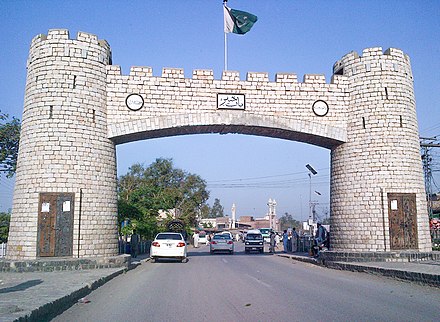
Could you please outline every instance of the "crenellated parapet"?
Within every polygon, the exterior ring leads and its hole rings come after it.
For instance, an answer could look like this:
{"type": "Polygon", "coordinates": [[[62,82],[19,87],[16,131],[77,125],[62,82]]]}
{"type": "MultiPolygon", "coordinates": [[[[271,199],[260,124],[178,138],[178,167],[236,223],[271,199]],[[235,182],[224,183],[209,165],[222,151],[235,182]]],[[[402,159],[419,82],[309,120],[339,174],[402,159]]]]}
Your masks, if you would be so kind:
{"type": "MultiPolygon", "coordinates": [[[[232,82],[257,82],[278,85],[281,83],[302,84],[300,83],[324,85],[344,83],[344,78],[339,75],[334,75],[328,84],[324,74],[305,74],[303,78],[302,82],[298,82],[298,77],[296,73],[276,73],[274,82],[269,81],[269,74],[266,72],[247,72],[245,80],[241,80],[239,71],[223,71],[219,81],[232,82]]],[[[107,80],[112,81],[112,78],[125,77],[130,81],[143,82],[149,82],[153,78],[181,79],[185,79],[183,68],[173,68],[165,67],[162,69],[161,76],[153,76],[153,70],[151,67],[135,66],[131,67],[128,75],[123,75],[121,67],[117,65],[109,65],[107,68],[107,72],[110,78],[107,80]]],[[[189,81],[194,80],[215,81],[213,70],[201,69],[195,69],[192,73],[192,78],[185,80],[189,81]]]]}
{"type": "Polygon", "coordinates": [[[390,48],[385,51],[383,51],[381,47],[375,47],[373,48],[368,48],[363,50],[362,56],[359,56],[357,52],[354,51],[349,53],[336,62],[333,67],[334,74],[337,74],[349,76],[353,76],[361,74],[378,72],[383,73],[401,73],[409,76],[412,80],[412,71],[409,56],[405,54],[402,50],[394,48],[390,48]]]}
{"type": "Polygon", "coordinates": [[[76,39],[70,39],[68,30],[64,29],[51,29],[47,35],[41,34],[34,37],[31,43],[28,60],[28,66],[41,59],[50,59],[53,57],[69,57],[85,59],[92,61],[94,60],[104,65],[111,64],[111,50],[109,45],[106,40],[101,40],[95,35],[83,32],[78,32],[76,39]]]}

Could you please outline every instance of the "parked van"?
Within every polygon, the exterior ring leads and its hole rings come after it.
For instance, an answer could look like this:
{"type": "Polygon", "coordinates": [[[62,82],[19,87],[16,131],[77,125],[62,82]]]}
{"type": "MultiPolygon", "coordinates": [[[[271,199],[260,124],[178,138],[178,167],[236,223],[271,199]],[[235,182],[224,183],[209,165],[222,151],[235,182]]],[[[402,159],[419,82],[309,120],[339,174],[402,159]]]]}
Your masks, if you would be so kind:
{"type": "Polygon", "coordinates": [[[258,230],[249,230],[246,235],[245,240],[244,238],[245,248],[245,252],[248,253],[251,251],[257,251],[261,253],[265,252],[264,251],[264,242],[262,233],[258,230]]]}
{"type": "Polygon", "coordinates": [[[272,231],[273,233],[273,229],[271,228],[261,228],[259,229],[263,236],[264,240],[266,243],[270,243],[270,235],[272,231]]]}

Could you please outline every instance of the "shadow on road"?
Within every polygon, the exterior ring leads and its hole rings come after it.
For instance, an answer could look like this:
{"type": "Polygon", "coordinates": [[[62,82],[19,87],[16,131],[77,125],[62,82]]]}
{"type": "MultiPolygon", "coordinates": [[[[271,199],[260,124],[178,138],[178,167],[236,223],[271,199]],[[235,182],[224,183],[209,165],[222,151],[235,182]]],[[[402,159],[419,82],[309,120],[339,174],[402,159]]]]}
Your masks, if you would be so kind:
{"type": "Polygon", "coordinates": [[[22,291],[40,284],[44,282],[40,279],[35,279],[37,280],[30,280],[22,283],[15,286],[0,289],[0,294],[15,292],[22,291]]]}

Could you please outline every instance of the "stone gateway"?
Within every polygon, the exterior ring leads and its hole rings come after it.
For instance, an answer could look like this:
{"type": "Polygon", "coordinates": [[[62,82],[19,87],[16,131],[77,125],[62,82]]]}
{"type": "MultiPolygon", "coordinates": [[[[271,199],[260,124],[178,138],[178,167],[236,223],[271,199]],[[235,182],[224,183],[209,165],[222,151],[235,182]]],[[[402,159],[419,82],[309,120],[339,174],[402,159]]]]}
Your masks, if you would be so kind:
{"type": "Polygon", "coordinates": [[[279,73],[272,83],[266,73],[248,73],[244,82],[234,71],[224,71],[221,80],[214,79],[212,70],[195,70],[191,79],[185,79],[183,69],[164,68],[161,77],[153,76],[151,67],[132,67],[128,75],[122,75],[120,67],[112,64],[111,49],[107,42],[87,33],[79,32],[76,39],[70,39],[68,30],[50,30],[47,35],[38,35],[32,41],[27,66],[27,77],[21,136],[7,255],[9,259],[34,259],[40,257],[106,257],[118,254],[116,171],[115,145],[122,143],[151,138],[200,133],[236,133],[263,136],[303,142],[331,149],[331,242],[333,251],[384,252],[406,250],[431,251],[431,244],[422,168],[419,150],[419,138],[410,59],[399,49],[366,48],[361,56],[352,51],[334,64],[332,80],[327,84],[324,75],[306,75],[300,83],[296,74],[279,73]]]}

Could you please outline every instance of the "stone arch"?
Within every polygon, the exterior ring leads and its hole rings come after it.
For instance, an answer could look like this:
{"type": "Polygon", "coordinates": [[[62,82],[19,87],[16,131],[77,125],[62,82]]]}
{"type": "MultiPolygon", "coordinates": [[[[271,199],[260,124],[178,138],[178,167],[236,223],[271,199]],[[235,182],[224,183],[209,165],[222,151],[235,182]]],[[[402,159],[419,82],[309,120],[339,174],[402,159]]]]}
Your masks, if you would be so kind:
{"type": "Polygon", "coordinates": [[[74,257],[112,256],[118,253],[116,219],[117,209],[115,144],[155,137],[201,133],[241,133],[300,141],[331,149],[331,205],[332,243],[335,250],[372,252],[409,249],[429,252],[431,248],[422,166],[420,158],[418,129],[410,58],[398,49],[367,48],[359,55],[353,51],[334,64],[332,80],[327,84],[324,75],[305,75],[301,83],[293,73],[278,73],[272,83],[266,73],[248,73],[245,80],[240,80],[238,72],[224,71],[220,80],[215,80],[211,70],[194,70],[192,79],[187,79],[180,68],[164,68],[161,76],[154,76],[150,67],[132,67],[129,75],[122,75],[120,67],[112,65],[111,51],[108,43],[91,34],[79,32],[76,39],[69,39],[69,31],[53,29],[46,35],[38,35],[32,41],[27,66],[26,91],[7,255],[9,259],[33,259],[40,254],[45,235],[38,229],[46,224],[51,228],[50,215],[57,221],[57,212],[71,214],[70,231],[74,235],[64,239],[74,242],[66,248],[74,257]],[[219,106],[219,94],[246,98],[246,103],[231,110],[219,106]],[[405,240],[406,232],[400,229],[408,214],[412,218],[402,226],[409,224],[413,227],[409,245],[405,240]],[[127,97],[134,94],[138,99],[136,108],[129,108],[127,97]],[[325,103],[324,110],[315,108],[317,102],[325,103]]]}
{"type": "Polygon", "coordinates": [[[310,122],[307,125],[300,121],[291,119],[281,119],[274,117],[231,113],[226,115],[221,113],[217,113],[211,116],[208,121],[203,119],[203,116],[199,113],[176,116],[163,116],[155,119],[156,123],[149,127],[143,120],[120,123],[109,127],[109,133],[113,133],[117,130],[112,127],[118,127],[117,132],[118,136],[108,136],[115,144],[119,144],[129,142],[146,139],[189,134],[205,134],[212,133],[227,134],[229,133],[262,136],[306,143],[326,148],[331,148],[341,144],[346,140],[346,133],[339,128],[336,128],[330,125],[322,125],[318,123],[310,122]]]}

